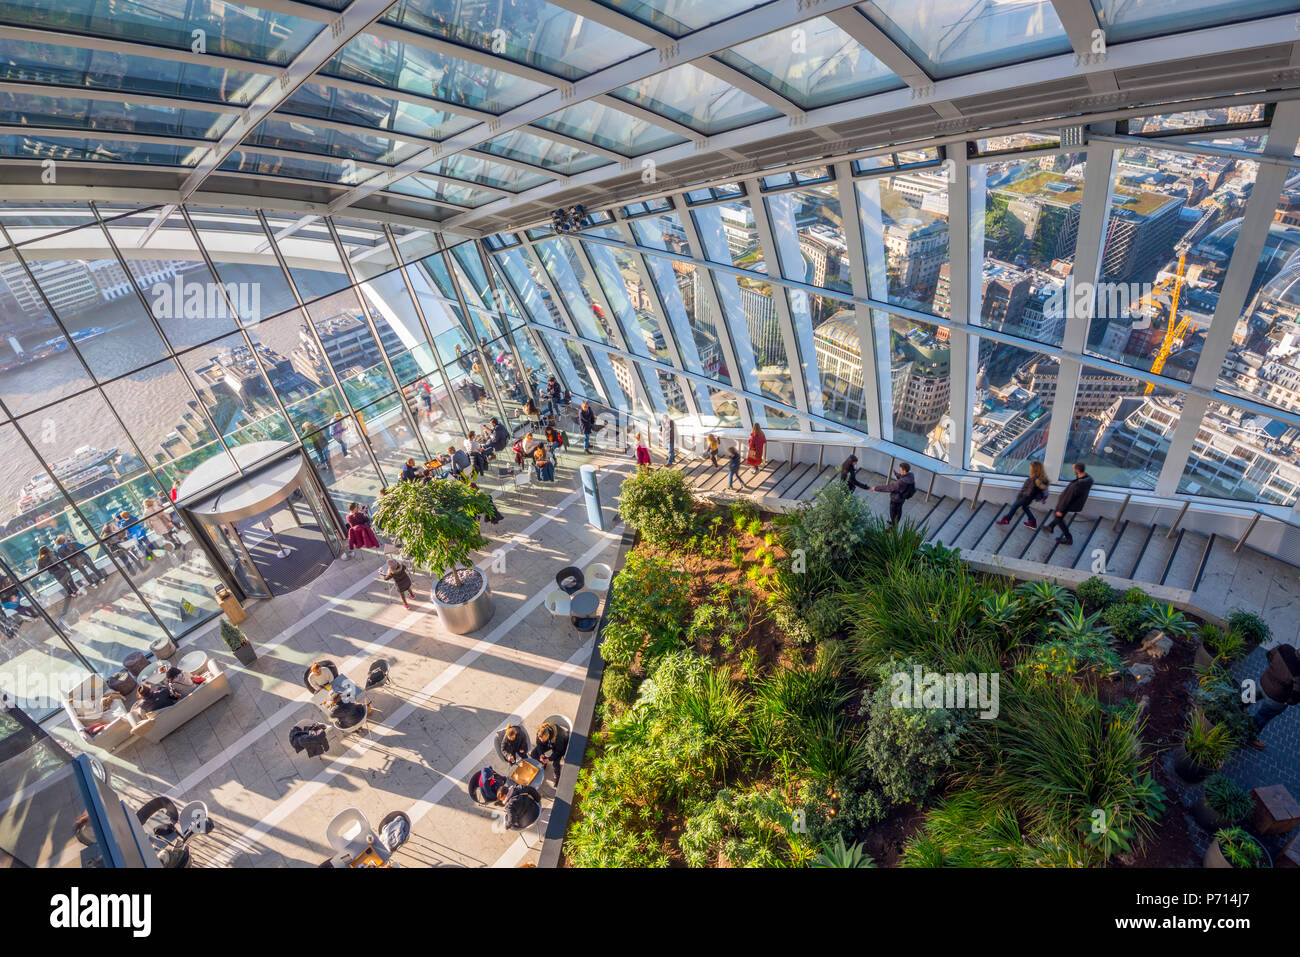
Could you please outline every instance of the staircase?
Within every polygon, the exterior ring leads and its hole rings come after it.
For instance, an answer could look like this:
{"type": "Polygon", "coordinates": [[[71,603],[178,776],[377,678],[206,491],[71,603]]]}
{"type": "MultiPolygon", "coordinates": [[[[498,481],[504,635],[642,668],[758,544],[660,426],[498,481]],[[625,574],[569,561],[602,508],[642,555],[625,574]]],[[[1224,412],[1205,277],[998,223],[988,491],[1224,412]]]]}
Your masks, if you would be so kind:
{"type": "MultiPolygon", "coordinates": [[[[1044,532],[1058,488],[1045,504],[1034,507],[1040,529],[1024,528],[1020,512],[1012,524],[1002,527],[995,523],[1006,504],[927,494],[923,478],[916,494],[904,507],[904,518],[924,527],[926,540],[957,548],[977,566],[1006,569],[1008,573],[1055,577],[1069,583],[1098,573],[1131,582],[1167,600],[1183,602],[1220,617],[1240,606],[1263,614],[1278,636],[1288,641],[1296,636],[1300,594],[1296,567],[1247,547],[1234,551],[1234,540],[1181,527],[1171,533],[1166,525],[1143,523],[1138,516],[1116,521],[1080,513],[1071,524],[1072,546],[1057,545],[1054,533],[1044,532]]],[[[756,499],[811,500],[824,485],[838,478],[840,453],[833,464],[770,462],[757,472],[745,465],[740,470],[746,488],[736,487],[733,493],[756,499]]],[[[721,457],[716,471],[707,458],[676,462],[696,495],[727,494],[726,459],[721,457]]],[[[874,514],[888,516],[888,495],[860,489],[874,514]]],[[[872,485],[885,483],[885,477],[861,468],[857,481],[872,485]]]]}

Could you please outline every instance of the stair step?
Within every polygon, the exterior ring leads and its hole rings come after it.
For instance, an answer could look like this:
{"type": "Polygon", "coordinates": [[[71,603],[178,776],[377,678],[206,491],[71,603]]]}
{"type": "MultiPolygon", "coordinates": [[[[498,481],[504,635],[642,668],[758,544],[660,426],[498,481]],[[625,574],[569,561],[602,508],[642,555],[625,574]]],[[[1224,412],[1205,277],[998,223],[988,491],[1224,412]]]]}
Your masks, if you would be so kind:
{"type": "Polygon", "coordinates": [[[945,529],[961,514],[966,503],[962,498],[948,500],[952,507],[946,507],[941,511],[937,511],[933,516],[929,525],[929,533],[926,540],[930,542],[936,542],[940,541],[945,529]]]}
{"type": "Polygon", "coordinates": [[[1158,584],[1165,571],[1166,564],[1175,547],[1176,532],[1173,538],[1168,536],[1169,529],[1162,526],[1155,526],[1145,549],[1131,574],[1127,576],[1143,583],[1158,584]]]}
{"type": "Polygon", "coordinates": [[[1202,558],[1209,543],[1209,537],[1200,533],[1189,530],[1181,529],[1176,536],[1177,545],[1159,583],[1170,587],[1190,589],[1201,567],[1202,558]]]}
{"type": "Polygon", "coordinates": [[[993,524],[1001,510],[1000,506],[992,502],[983,502],[976,511],[974,517],[967,525],[964,531],[951,544],[966,551],[981,551],[980,543],[986,539],[994,528],[993,524]]]}

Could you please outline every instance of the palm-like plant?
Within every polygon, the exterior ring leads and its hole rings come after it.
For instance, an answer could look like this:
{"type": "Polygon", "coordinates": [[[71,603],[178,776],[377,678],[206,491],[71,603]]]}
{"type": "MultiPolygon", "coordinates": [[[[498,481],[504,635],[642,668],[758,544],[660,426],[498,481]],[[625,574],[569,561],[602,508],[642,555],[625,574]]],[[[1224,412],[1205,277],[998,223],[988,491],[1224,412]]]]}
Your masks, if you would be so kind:
{"type": "Polygon", "coordinates": [[[1051,617],[1074,601],[1073,597],[1064,587],[1053,581],[1039,580],[1031,582],[1024,582],[1016,587],[1016,592],[1027,615],[1040,620],[1051,617]]]}
{"type": "Polygon", "coordinates": [[[1144,622],[1148,629],[1159,631],[1172,638],[1188,638],[1194,630],[1194,625],[1180,612],[1175,609],[1172,604],[1157,604],[1153,603],[1145,609],[1144,622]]]}
{"type": "Polygon", "coordinates": [[[1049,624],[1049,632],[1052,636],[1068,642],[1092,642],[1109,638],[1113,632],[1109,625],[1100,624],[1101,612],[1086,615],[1081,606],[1076,605],[1067,609],[1057,609],[1057,621],[1049,624]]]}
{"type": "Polygon", "coordinates": [[[835,844],[826,846],[813,862],[811,866],[825,868],[874,868],[875,864],[860,844],[846,845],[843,836],[838,835],[835,844]]]}

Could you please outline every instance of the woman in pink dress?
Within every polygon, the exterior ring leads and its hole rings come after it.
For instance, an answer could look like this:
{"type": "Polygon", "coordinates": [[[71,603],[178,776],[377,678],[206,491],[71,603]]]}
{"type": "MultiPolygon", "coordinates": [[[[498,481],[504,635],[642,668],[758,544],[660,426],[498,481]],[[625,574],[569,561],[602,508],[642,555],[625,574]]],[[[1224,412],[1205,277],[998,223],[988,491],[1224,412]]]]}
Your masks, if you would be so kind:
{"type": "Polygon", "coordinates": [[[647,467],[651,465],[651,458],[649,450],[644,443],[642,436],[639,432],[636,437],[636,460],[638,467],[647,467]]]}
{"type": "Polygon", "coordinates": [[[763,465],[766,437],[759,425],[755,422],[749,440],[749,446],[746,464],[753,467],[757,471],[763,465]]]}
{"type": "Polygon", "coordinates": [[[370,518],[363,507],[354,502],[350,504],[347,517],[349,549],[368,548],[379,548],[380,544],[371,527],[370,518]]]}

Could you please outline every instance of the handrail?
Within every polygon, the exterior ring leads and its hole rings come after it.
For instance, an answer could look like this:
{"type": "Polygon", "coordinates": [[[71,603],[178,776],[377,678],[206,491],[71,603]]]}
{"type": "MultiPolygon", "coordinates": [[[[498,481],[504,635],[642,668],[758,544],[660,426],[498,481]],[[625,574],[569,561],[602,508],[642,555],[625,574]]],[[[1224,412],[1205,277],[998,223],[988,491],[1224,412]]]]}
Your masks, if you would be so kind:
{"type": "Polygon", "coordinates": [[[1117,530],[1124,513],[1125,512],[1132,497],[1132,493],[1131,492],[1126,495],[1112,527],[1112,530],[1117,530]]]}

